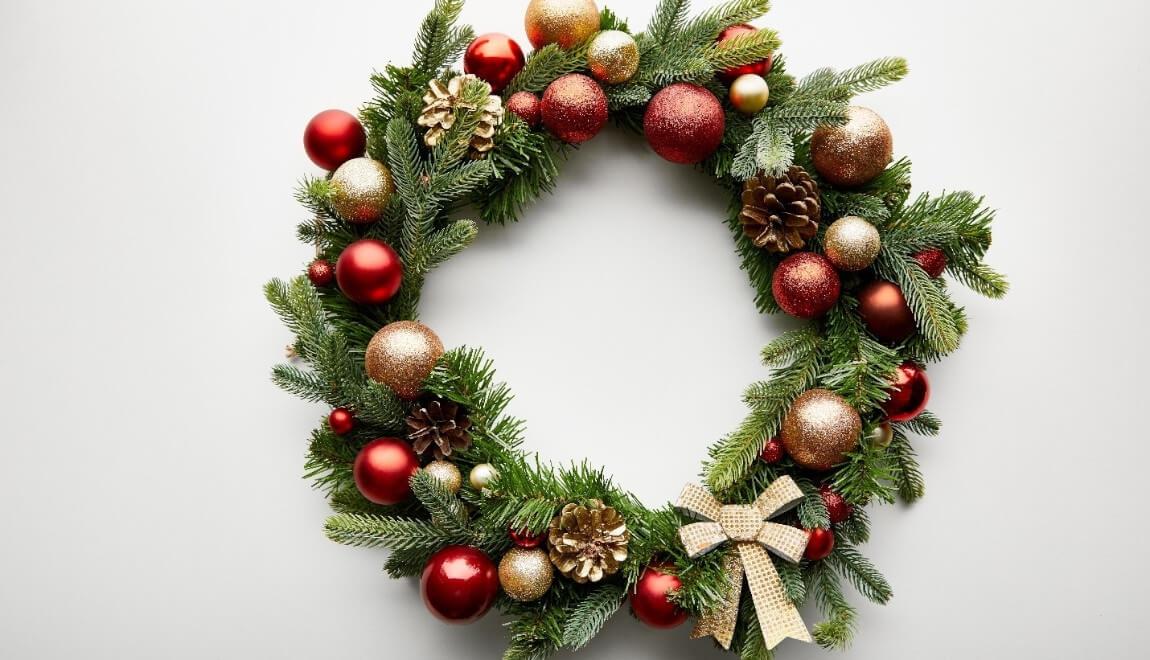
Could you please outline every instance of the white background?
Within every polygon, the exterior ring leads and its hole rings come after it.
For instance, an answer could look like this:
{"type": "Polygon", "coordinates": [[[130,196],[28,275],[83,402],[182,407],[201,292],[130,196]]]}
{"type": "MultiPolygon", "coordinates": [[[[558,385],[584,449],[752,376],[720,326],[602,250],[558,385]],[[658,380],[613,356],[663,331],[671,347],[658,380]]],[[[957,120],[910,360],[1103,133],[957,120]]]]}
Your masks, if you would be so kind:
{"type": "MultiPolygon", "coordinates": [[[[295,181],[312,170],[299,141],[309,116],[326,107],[354,108],[369,97],[368,74],[391,60],[402,62],[428,2],[4,1],[0,6],[0,187],[2,191],[0,363],[0,658],[494,658],[505,642],[495,615],[472,627],[444,627],[423,611],[414,582],[387,580],[380,553],[336,546],[321,535],[326,503],[301,477],[307,433],[325,411],[274,390],[267,375],[290,338],[260,298],[264,280],[298,273],[310,253],[292,237],[305,213],[291,199],[295,181]]],[[[994,303],[958,289],[972,328],[960,352],[930,371],[944,436],[919,442],[929,495],[920,505],[874,511],[874,539],[865,550],[893,582],[897,596],[886,609],[862,603],[853,658],[1144,657],[1147,431],[1145,314],[1147,134],[1146,5],[1135,0],[1071,2],[780,0],[766,23],[780,30],[792,72],[850,65],[891,53],[909,57],[912,77],[863,101],[883,114],[895,132],[897,153],[913,156],[918,190],[969,188],[986,194],[1000,213],[990,260],[1014,280],[1010,298],[994,303]]],[[[528,418],[531,444],[551,460],[590,459],[653,505],[671,498],[696,474],[706,446],[740,420],[742,387],[764,376],[756,351],[789,322],[757,316],[722,222],[723,196],[692,170],[662,162],[637,138],[609,129],[567,163],[559,192],[537,204],[518,227],[484,229],[475,246],[436,273],[427,286],[424,318],[449,345],[483,345],[519,394],[513,412],[528,418]]],[[[719,657],[681,630],[656,633],[621,615],[585,653],[586,658],[719,657]]],[[[472,0],[463,17],[479,29],[522,36],[523,1],[472,0]]],[[[646,23],[653,1],[616,1],[610,5],[637,28],[646,23]]],[[[780,658],[822,658],[822,651],[788,641],[780,658]]]]}

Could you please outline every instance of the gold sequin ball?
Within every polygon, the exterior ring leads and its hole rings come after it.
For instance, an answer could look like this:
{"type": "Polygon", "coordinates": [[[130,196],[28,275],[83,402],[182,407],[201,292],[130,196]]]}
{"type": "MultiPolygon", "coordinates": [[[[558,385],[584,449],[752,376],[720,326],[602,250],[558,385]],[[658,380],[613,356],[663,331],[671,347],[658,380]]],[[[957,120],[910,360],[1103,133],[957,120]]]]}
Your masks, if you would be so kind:
{"type": "Polygon", "coordinates": [[[795,462],[804,467],[815,470],[827,470],[844,460],[847,453],[857,446],[862,428],[860,416],[844,398],[828,390],[822,389],[813,389],[802,394],[794,401],[784,420],[781,435],[781,440],[787,452],[795,462]]]}
{"type": "Polygon", "coordinates": [[[878,114],[864,107],[853,106],[848,109],[848,121],[842,126],[822,126],[815,131],[810,142],[811,157],[819,174],[832,184],[845,187],[856,187],[867,183],[882,173],[893,157],[893,138],[890,128],[878,114]]]}
{"type": "Polygon", "coordinates": [[[554,570],[547,552],[539,548],[524,548],[516,547],[509,550],[500,561],[498,568],[498,576],[504,592],[512,599],[523,602],[535,601],[546,594],[553,582],[554,570]]]}
{"type": "Polygon", "coordinates": [[[595,3],[591,0],[532,0],[528,6],[525,18],[525,29],[529,40],[536,50],[553,43],[565,49],[585,40],[600,29],[600,13],[595,3]]]}
{"type": "Polygon", "coordinates": [[[355,224],[366,224],[378,220],[384,212],[394,191],[394,184],[391,172],[384,164],[369,158],[363,157],[352,159],[341,165],[331,177],[332,195],[332,207],[341,218],[355,224]]]}
{"type": "Polygon", "coordinates": [[[877,257],[881,248],[881,239],[878,230],[865,219],[855,216],[846,216],[832,223],[826,233],[824,240],[824,254],[839,270],[852,272],[862,270],[870,266],[877,257]]]}
{"type": "Polygon", "coordinates": [[[594,77],[601,82],[609,84],[619,84],[630,80],[639,68],[639,49],[634,39],[627,33],[616,30],[605,30],[596,35],[589,45],[587,57],[588,67],[594,77]]]}
{"type": "Polygon", "coordinates": [[[415,321],[398,321],[385,326],[376,333],[368,344],[365,355],[365,367],[370,378],[391,388],[400,397],[407,400],[415,399],[421,392],[423,383],[445,350],[438,336],[427,326],[415,321]]]}

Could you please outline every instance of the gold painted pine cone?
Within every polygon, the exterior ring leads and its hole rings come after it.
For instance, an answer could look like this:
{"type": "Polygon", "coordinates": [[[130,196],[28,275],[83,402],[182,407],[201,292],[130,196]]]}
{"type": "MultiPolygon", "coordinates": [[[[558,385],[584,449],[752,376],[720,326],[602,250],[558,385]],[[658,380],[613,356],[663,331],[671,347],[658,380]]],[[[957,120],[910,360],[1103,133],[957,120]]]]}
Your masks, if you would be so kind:
{"type": "Polygon", "coordinates": [[[586,506],[573,503],[566,505],[551,522],[548,538],[550,560],[561,574],[578,583],[598,582],[606,576],[616,573],[627,558],[630,534],[623,519],[614,508],[605,506],[601,501],[593,500],[586,506]]]}
{"type": "Polygon", "coordinates": [[[478,80],[474,75],[466,74],[452,78],[446,85],[442,81],[432,80],[429,84],[429,91],[422,97],[425,105],[416,123],[428,129],[424,136],[425,145],[434,148],[454,125],[457,118],[457,111],[461,109],[481,112],[480,117],[470,139],[470,155],[474,158],[481,158],[494,147],[494,136],[504,117],[504,110],[501,97],[491,94],[481,108],[462,103],[460,97],[465,83],[471,80],[478,80]]]}
{"type": "Polygon", "coordinates": [[[798,166],[793,166],[779,178],[761,173],[745,182],[742,197],[743,207],[739,217],[745,234],[755,246],[771,252],[784,253],[804,247],[807,241],[816,235],[821,214],[821,203],[817,184],[804,169],[798,166]]]}

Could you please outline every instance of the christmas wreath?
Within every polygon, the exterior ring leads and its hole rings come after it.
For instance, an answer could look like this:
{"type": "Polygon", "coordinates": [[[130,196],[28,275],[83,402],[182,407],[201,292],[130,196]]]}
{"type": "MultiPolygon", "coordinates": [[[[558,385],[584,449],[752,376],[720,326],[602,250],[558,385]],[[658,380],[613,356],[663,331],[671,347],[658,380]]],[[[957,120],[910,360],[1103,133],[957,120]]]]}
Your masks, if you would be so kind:
{"type": "Polygon", "coordinates": [[[939,420],[925,409],[931,388],[923,367],[954,351],[968,326],[963,310],[950,299],[943,273],[991,298],[1005,294],[1006,280],[984,264],[993,213],[969,192],[910,198],[910,162],[893,159],[892,132],[876,112],[850,104],[853,96],[897,81],[908,71],[900,58],[881,59],[843,72],[823,68],[799,79],[788,74],[775,32],[748,24],[768,10],[768,0],[732,0],[691,19],[686,0],[662,0],[642,33],[591,0],[530,0],[525,29],[535,50],[527,57],[512,38],[456,25],[463,0],[438,0],[419,28],[411,66],[388,66],[371,78],[376,94],[355,116],[335,109],[318,114],[304,131],[307,154],[329,174],[302,181],[298,197],[314,216],[298,226],[298,237],[319,252],[303,277],[267,284],[267,298],[295,335],[287,363],[274,367],[273,380],[288,392],[335,408],[312,434],[305,473],[331,498],[326,534],[340,543],[389,549],[385,570],[394,577],[421,576],[422,599],[433,615],[450,622],[474,621],[494,606],[510,618],[508,658],[535,658],[586,645],[626,600],[637,619],[663,629],[696,618],[691,637],[708,637],[745,658],[767,658],[785,637],[840,648],[850,644],[856,614],[843,592],[844,581],[877,604],[891,598],[890,585],[857,548],[870,536],[866,504],[921,498],[924,484],[909,437],[939,433],[939,420]],[[523,449],[523,424],[503,412],[512,395],[478,348],[445,349],[435,332],[417,321],[421,288],[429,271],[466,247],[479,230],[457,210],[469,206],[486,223],[514,222],[530,202],[556,185],[561,160],[612,120],[643,135],[658,156],[692,165],[732,192],[727,221],[761,313],[785,312],[808,323],[775,339],[761,353],[773,376],[746,389],[747,419],[711,447],[698,484],[687,484],[674,504],[650,509],[590,465],[548,465],[523,449]],[[809,629],[796,608],[813,601],[826,618],[809,629]]]}

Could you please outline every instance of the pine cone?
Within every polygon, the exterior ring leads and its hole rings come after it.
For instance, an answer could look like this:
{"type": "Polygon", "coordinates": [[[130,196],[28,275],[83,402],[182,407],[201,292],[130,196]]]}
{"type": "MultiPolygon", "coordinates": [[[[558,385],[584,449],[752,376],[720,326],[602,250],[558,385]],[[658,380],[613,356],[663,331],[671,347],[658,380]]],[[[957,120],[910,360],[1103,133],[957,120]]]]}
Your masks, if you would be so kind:
{"type": "Polygon", "coordinates": [[[414,404],[405,420],[410,431],[406,437],[412,442],[413,451],[422,456],[430,447],[438,460],[448,457],[455,451],[467,449],[472,444],[469,432],[471,422],[465,410],[453,402],[435,398],[414,404]]]}
{"type": "Polygon", "coordinates": [[[418,125],[428,128],[424,136],[424,143],[429,147],[435,147],[449,130],[453,127],[457,117],[456,112],[461,109],[481,112],[481,116],[470,140],[470,154],[472,158],[481,158],[494,147],[493,136],[505,117],[501,96],[489,95],[484,106],[480,108],[462,102],[460,98],[465,82],[478,79],[473,75],[468,74],[452,78],[446,85],[438,80],[432,80],[429,84],[429,91],[422,97],[425,105],[417,121],[418,125]]]}
{"type": "Polygon", "coordinates": [[[550,524],[548,538],[550,560],[561,574],[578,583],[598,582],[608,575],[616,573],[627,558],[630,535],[625,522],[614,508],[604,506],[601,501],[592,500],[587,507],[573,503],[566,505],[550,524]]]}
{"type": "Polygon", "coordinates": [[[802,167],[792,166],[783,176],[775,177],[761,173],[745,182],[742,197],[743,207],[739,217],[745,233],[755,246],[773,252],[783,253],[804,247],[805,242],[816,235],[821,214],[821,207],[818,185],[802,167]]]}

